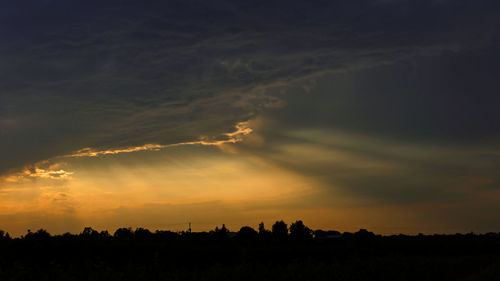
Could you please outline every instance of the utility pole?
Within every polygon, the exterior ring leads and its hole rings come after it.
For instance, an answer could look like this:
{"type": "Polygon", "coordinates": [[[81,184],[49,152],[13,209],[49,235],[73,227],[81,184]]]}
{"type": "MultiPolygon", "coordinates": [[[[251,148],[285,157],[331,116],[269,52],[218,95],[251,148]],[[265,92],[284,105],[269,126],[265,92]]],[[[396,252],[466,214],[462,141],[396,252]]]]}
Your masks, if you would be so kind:
{"type": "Polygon", "coordinates": [[[191,222],[189,222],[189,227],[188,232],[191,233],[191,222]]]}

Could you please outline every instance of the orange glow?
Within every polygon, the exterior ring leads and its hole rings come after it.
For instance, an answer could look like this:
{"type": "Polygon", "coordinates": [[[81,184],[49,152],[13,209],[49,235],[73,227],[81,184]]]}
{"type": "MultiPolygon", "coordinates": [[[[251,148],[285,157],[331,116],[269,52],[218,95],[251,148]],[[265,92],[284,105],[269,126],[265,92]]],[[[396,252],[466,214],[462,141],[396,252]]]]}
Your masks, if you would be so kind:
{"type": "Polygon", "coordinates": [[[203,146],[194,146],[189,153],[182,151],[182,157],[174,158],[177,148],[148,154],[161,162],[149,163],[147,158],[128,164],[120,159],[122,154],[106,157],[92,159],[91,164],[80,165],[83,158],[66,159],[74,171],[69,177],[58,169],[52,172],[38,168],[36,173],[37,177],[26,176],[23,181],[11,182],[0,192],[0,220],[7,222],[2,227],[16,235],[24,233],[29,228],[43,227],[54,233],[68,231],[79,231],[86,225],[111,229],[126,225],[133,225],[151,228],[168,228],[172,221],[193,221],[200,225],[205,223],[206,231],[225,217],[228,222],[247,217],[246,221],[263,220],[254,214],[255,205],[268,210],[268,214],[279,214],[283,208],[279,204],[292,204],[301,198],[314,194],[314,182],[284,169],[253,158],[242,158],[237,155],[224,153],[217,149],[203,146]],[[213,157],[204,157],[207,151],[213,157]],[[60,221],[68,221],[62,225],[60,221]]]}

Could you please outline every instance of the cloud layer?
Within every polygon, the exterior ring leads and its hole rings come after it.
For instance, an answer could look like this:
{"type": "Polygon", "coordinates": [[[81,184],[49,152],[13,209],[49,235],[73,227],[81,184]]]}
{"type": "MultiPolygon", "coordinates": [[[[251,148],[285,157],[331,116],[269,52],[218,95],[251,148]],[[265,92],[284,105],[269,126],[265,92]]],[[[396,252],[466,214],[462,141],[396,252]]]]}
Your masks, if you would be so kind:
{"type": "MultiPolygon", "coordinates": [[[[346,1],[254,1],[250,2],[218,1],[150,1],[146,3],[131,1],[27,1],[1,3],[1,18],[0,33],[4,42],[0,48],[0,82],[2,86],[0,97],[0,173],[29,164],[89,147],[99,150],[118,149],[153,143],[163,145],[200,140],[200,136],[215,137],[231,131],[235,123],[251,119],[267,108],[282,104],[288,98],[268,90],[326,71],[345,71],[408,60],[415,56],[431,56],[489,46],[497,39],[496,3],[492,1],[483,1],[479,4],[453,1],[364,1],[353,3],[346,1]]],[[[407,93],[404,97],[412,97],[415,93],[407,93]]]]}
{"type": "Polygon", "coordinates": [[[309,216],[317,226],[325,226],[330,219],[349,228],[350,219],[361,226],[402,227],[439,230],[499,230],[500,148],[500,47],[500,4],[496,1],[397,0],[329,1],[171,1],[98,1],[27,0],[0,2],[0,179],[0,199],[4,207],[0,216],[21,230],[24,225],[18,219],[40,226],[38,211],[47,213],[47,223],[59,229],[100,221],[85,212],[109,212],[102,226],[115,222],[140,221],[149,216],[152,226],[168,211],[173,222],[186,210],[202,221],[211,207],[207,225],[223,214],[235,221],[261,215],[270,221],[278,214],[309,216]],[[277,196],[259,202],[272,189],[277,196]],[[243,211],[239,206],[244,202],[249,206],[243,211]],[[58,217],[66,221],[60,225],[56,223],[58,217]]]}

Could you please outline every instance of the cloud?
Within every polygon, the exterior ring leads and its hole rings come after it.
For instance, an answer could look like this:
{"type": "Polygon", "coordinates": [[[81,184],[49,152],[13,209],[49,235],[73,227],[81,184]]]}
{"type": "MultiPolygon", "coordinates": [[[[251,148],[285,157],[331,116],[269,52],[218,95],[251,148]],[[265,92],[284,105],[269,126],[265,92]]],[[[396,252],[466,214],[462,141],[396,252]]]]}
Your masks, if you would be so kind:
{"type": "Polygon", "coordinates": [[[146,144],[142,146],[125,148],[123,149],[116,149],[97,151],[90,148],[85,148],[77,151],[71,154],[62,156],[60,158],[90,157],[97,157],[103,155],[111,155],[123,153],[128,153],[142,151],[158,151],[166,148],[180,146],[191,145],[214,146],[219,146],[225,144],[232,143],[236,143],[242,141],[243,137],[251,133],[252,129],[248,127],[248,122],[239,122],[236,126],[236,131],[229,133],[223,133],[224,139],[208,138],[203,138],[198,141],[186,142],[170,144],[166,145],[154,144],[146,144]]]}
{"type": "Polygon", "coordinates": [[[500,100],[497,94],[500,86],[495,78],[500,74],[499,62],[500,52],[496,46],[487,45],[479,48],[436,54],[429,56],[420,55],[390,63],[326,73],[312,83],[289,88],[283,96],[287,104],[281,108],[267,111],[260,115],[260,121],[250,125],[255,128],[254,134],[234,149],[242,153],[252,154],[298,173],[314,179],[323,187],[324,195],[317,200],[327,206],[339,193],[362,204],[410,204],[436,202],[468,202],[491,190],[498,190],[500,183],[497,171],[500,134],[500,114],[496,107],[500,100]]]}
{"type": "Polygon", "coordinates": [[[448,52],[430,57],[417,56],[394,63],[325,74],[314,82],[304,87],[290,88],[286,94],[286,106],[261,114],[261,120],[251,124],[255,129],[254,134],[233,149],[243,153],[252,154],[298,173],[317,180],[324,190],[324,196],[317,201],[328,204],[328,199],[339,195],[354,198],[362,204],[407,204],[427,202],[449,202],[466,201],[483,193],[500,188],[500,180],[496,171],[499,164],[497,154],[500,137],[500,114],[495,106],[500,102],[497,94],[499,86],[494,78],[500,71],[495,62],[499,57],[497,48],[488,48],[457,52],[448,52]]]}
{"type": "Polygon", "coordinates": [[[244,3],[229,1],[212,1],[206,4],[195,1],[151,1],[147,6],[134,1],[26,1],[1,4],[3,23],[0,32],[7,43],[1,47],[0,82],[2,86],[0,98],[0,150],[3,160],[0,164],[0,173],[88,147],[100,151],[137,147],[153,143],[163,145],[196,141],[202,136],[218,136],[230,130],[236,123],[252,119],[273,104],[285,104],[286,97],[267,91],[254,90],[293,82],[328,70],[339,71],[392,63],[418,55],[433,56],[448,50],[456,51],[486,44],[495,36],[493,9],[470,9],[471,4],[458,5],[453,2],[424,1],[418,5],[406,1],[349,3],[341,1],[311,3],[302,1],[244,3]],[[452,17],[448,12],[451,6],[457,15],[452,17]],[[426,12],[426,22],[418,20],[426,12]]]}
{"type": "Polygon", "coordinates": [[[75,173],[59,168],[63,163],[60,162],[56,163],[50,163],[52,162],[47,160],[37,163],[33,164],[27,167],[23,170],[18,172],[8,174],[4,176],[0,176],[0,184],[4,184],[19,183],[28,182],[31,180],[38,180],[38,179],[59,181],[71,179],[71,176],[75,173]]]}
{"type": "Polygon", "coordinates": [[[207,146],[221,146],[227,144],[234,144],[242,141],[244,137],[252,133],[252,129],[248,127],[248,122],[240,122],[235,126],[236,130],[233,132],[223,134],[222,138],[203,138],[198,141],[187,142],[164,145],[156,144],[148,144],[140,146],[120,149],[99,150],[95,150],[91,148],[85,148],[66,155],[59,156],[36,163],[20,172],[12,173],[6,176],[0,177],[0,183],[16,183],[25,181],[31,179],[44,179],[61,180],[70,179],[74,172],[64,170],[58,168],[63,164],[67,164],[61,161],[67,158],[96,157],[107,155],[113,155],[125,153],[129,153],[143,151],[159,151],[164,149],[182,146],[196,145],[207,146]]]}
{"type": "Polygon", "coordinates": [[[286,169],[313,181],[318,194],[313,200],[316,206],[332,207],[339,204],[338,199],[343,198],[353,206],[378,205],[398,205],[422,203],[450,203],[467,202],[486,193],[500,188],[500,178],[496,172],[500,159],[492,154],[484,154],[482,146],[430,144],[415,141],[413,142],[367,135],[356,135],[334,130],[333,128],[309,129],[305,128],[283,129],[278,122],[271,126],[261,131],[256,129],[255,134],[259,137],[256,143],[250,138],[233,147],[231,151],[252,156],[286,169]]]}

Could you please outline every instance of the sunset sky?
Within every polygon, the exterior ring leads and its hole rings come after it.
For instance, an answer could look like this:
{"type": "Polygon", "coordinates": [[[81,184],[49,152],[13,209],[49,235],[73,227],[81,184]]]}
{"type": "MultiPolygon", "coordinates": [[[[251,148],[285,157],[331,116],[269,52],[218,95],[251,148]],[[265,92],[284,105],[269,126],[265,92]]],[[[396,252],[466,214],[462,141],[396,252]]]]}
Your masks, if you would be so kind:
{"type": "Polygon", "coordinates": [[[194,231],[207,231],[223,223],[234,232],[244,225],[255,227],[263,220],[268,228],[277,220],[303,220],[308,227],[349,231],[365,228],[378,233],[443,233],[500,231],[500,2],[453,0],[268,1],[192,0],[21,0],[0,2],[0,228],[15,236],[43,227],[53,234],[81,231],[85,226],[113,231],[119,227],[186,230],[190,221],[194,231]]]}

